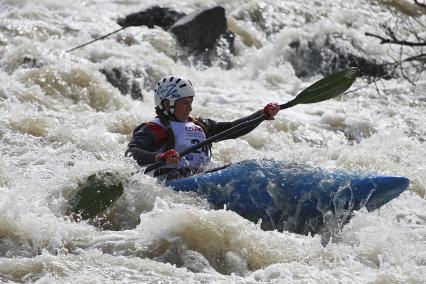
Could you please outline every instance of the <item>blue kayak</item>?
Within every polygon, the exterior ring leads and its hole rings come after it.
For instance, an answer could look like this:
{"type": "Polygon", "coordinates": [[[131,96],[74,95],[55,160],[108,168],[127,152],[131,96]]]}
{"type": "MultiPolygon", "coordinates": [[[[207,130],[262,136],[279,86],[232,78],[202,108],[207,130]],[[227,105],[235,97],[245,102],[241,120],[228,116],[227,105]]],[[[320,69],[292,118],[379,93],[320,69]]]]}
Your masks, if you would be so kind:
{"type": "Polygon", "coordinates": [[[369,212],[377,209],[400,195],[409,186],[409,179],[399,176],[375,175],[364,175],[339,171],[327,171],[298,164],[267,160],[247,160],[219,169],[185,178],[168,181],[164,184],[177,191],[195,192],[206,199],[217,208],[225,208],[231,210],[253,222],[257,222],[262,218],[261,227],[266,230],[284,230],[301,234],[313,234],[320,233],[324,223],[324,216],[329,215],[336,216],[346,223],[355,210],[365,207],[369,212]]]}

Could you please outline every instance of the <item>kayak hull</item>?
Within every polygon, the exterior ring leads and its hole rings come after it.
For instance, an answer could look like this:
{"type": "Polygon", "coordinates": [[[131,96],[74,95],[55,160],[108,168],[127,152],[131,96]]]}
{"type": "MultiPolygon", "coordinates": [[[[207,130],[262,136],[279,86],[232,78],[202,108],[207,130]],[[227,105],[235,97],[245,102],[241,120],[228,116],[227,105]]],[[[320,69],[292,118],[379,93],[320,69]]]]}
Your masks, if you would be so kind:
{"type": "Polygon", "coordinates": [[[204,197],[217,208],[226,208],[254,222],[261,220],[261,227],[266,230],[284,230],[302,234],[315,234],[320,232],[323,227],[325,216],[335,216],[341,224],[345,223],[350,219],[352,212],[365,206],[369,212],[379,208],[401,194],[409,185],[408,179],[400,176],[364,175],[339,171],[327,171],[302,165],[269,160],[249,160],[233,164],[227,167],[210,172],[166,182],[166,186],[178,191],[189,191],[194,192],[204,197]]]}

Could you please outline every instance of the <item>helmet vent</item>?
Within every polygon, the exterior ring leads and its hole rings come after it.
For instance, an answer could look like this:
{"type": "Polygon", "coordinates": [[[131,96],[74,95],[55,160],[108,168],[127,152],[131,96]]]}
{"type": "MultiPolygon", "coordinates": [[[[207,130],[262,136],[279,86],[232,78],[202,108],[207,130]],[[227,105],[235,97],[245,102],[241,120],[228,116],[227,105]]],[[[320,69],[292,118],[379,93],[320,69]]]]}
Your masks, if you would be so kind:
{"type": "Polygon", "coordinates": [[[173,107],[175,102],[181,98],[188,97],[194,97],[195,95],[194,89],[191,82],[185,78],[181,78],[176,75],[165,77],[159,80],[157,85],[154,88],[154,98],[156,107],[160,109],[160,110],[164,110],[164,106],[162,104],[163,100],[168,99],[170,107],[170,111],[172,114],[174,110],[173,107]]]}

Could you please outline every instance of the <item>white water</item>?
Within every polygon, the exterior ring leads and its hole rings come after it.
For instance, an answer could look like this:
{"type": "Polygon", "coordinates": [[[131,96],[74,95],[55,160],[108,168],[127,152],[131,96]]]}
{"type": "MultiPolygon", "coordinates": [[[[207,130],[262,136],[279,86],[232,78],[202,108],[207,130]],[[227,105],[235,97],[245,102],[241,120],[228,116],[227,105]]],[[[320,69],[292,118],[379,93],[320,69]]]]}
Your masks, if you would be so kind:
{"type": "MultiPolygon", "coordinates": [[[[166,74],[181,74],[191,79],[197,91],[192,114],[219,120],[232,120],[251,113],[271,101],[285,103],[320,76],[304,81],[296,77],[293,67],[286,59],[291,41],[321,40],[326,33],[339,32],[352,39],[370,55],[380,59],[389,59],[387,47],[363,35],[367,31],[379,33],[378,23],[391,18],[384,5],[372,7],[372,1],[199,1],[185,0],[178,5],[173,1],[102,0],[84,1],[52,1],[1,0],[0,6],[0,281],[54,283],[154,282],[159,283],[253,283],[257,282],[348,283],[426,283],[426,146],[426,78],[421,78],[414,92],[406,81],[399,79],[379,82],[381,92],[370,86],[326,102],[310,105],[302,105],[280,112],[275,121],[266,122],[244,138],[214,144],[214,164],[219,165],[246,159],[267,157],[279,160],[296,160],[324,168],[369,171],[407,176],[411,182],[409,190],[376,212],[359,211],[344,228],[338,241],[322,248],[319,236],[303,236],[290,233],[267,232],[230,211],[209,209],[208,204],[192,195],[178,194],[156,184],[154,179],[143,175],[135,177],[126,185],[124,194],[109,214],[110,225],[75,223],[66,218],[67,202],[76,191],[78,183],[91,174],[103,170],[113,170],[126,175],[136,170],[138,165],[123,156],[132,128],[154,116],[151,83],[166,74]],[[115,21],[117,17],[144,9],[153,4],[168,6],[187,13],[216,4],[224,6],[230,19],[246,36],[237,38],[238,55],[233,58],[235,67],[227,71],[218,67],[198,68],[174,61],[176,43],[171,35],[159,29],[133,27],[69,54],[63,51],[119,28],[115,21]],[[143,72],[144,102],[134,101],[109,84],[99,69],[114,66],[132,67],[143,72]],[[40,67],[30,67],[23,58],[34,58],[40,67]],[[267,20],[263,25],[253,19],[260,14],[267,20]]],[[[352,89],[367,85],[361,78],[352,89]]]]}

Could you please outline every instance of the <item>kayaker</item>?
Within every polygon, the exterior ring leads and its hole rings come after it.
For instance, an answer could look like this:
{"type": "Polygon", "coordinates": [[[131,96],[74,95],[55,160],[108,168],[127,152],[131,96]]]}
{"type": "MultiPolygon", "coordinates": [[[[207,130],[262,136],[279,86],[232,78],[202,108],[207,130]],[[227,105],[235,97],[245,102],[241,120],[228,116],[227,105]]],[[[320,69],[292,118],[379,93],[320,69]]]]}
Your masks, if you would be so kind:
{"type": "MultiPolygon", "coordinates": [[[[208,146],[179,158],[180,152],[214,135],[241,123],[256,118],[264,113],[268,115],[268,120],[273,120],[280,109],[278,103],[269,103],[262,109],[248,116],[229,122],[219,122],[205,118],[194,118],[189,115],[192,110],[192,104],[195,94],[192,82],[180,76],[169,76],[161,79],[157,84],[154,91],[156,117],[151,121],[143,123],[134,129],[132,137],[125,155],[133,157],[140,166],[151,164],[162,159],[166,161],[165,165],[154,172],[154,176],[168,179],[172,179],[191,175],[203,171],[210,160],[212,150],[208,146]]],[[[222,140],[238,138],[250,132],[260,124],[244,129],[226,137],[222,140]]]]}

